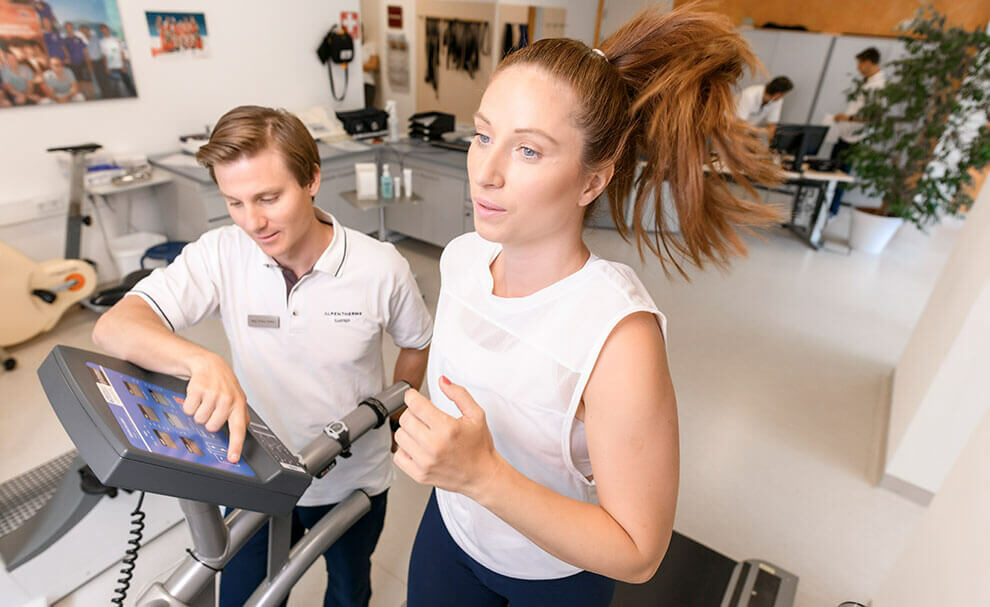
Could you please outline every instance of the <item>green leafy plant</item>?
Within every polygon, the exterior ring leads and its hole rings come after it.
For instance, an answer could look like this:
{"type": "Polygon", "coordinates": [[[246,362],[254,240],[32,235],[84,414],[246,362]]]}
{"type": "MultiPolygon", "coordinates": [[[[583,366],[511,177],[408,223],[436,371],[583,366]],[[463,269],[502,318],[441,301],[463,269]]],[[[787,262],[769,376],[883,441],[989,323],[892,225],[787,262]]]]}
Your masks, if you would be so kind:
{"type": "Polygon", "coordinates": [[[867,91],[861,79],[849,94],[850,99],[864,94],[865,105],[856,117],[864,123],[860,143],[850,148],[846,157],[852,166],[857,178],[856,187],[884,202],[878,214],[904,218],[922,229],[948,215],[955,215],[973,202],[965,187],[972,182],[971,169],[980,170],[990,162],[990,129],[986,126],[990,108],[990,37],[984,31],[945,26],[945,16],[929,6],[919,10],[912,21],[903,28],[899,38],[906,44],[906,54],[888,65],[886,87],[867,91]]]}

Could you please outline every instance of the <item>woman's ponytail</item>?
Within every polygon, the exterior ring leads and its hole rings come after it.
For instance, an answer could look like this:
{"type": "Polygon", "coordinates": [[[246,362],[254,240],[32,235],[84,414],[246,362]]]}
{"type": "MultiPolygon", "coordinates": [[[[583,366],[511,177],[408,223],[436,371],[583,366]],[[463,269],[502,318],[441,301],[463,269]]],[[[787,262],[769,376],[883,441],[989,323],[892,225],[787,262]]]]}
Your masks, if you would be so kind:
{"type": "Polygon", "coordinates": [[[631,106],[630,142],[615,163],[615,176],[606,190],[614,218],[622,217],[633,190],[632,229],[619,222],[618,227],[626,238],[632,233],[641,251],[644,244],[663,261],[670,261],[683,273],[679,260],[685,259],[700,268],[708,261],[724,266],[731,256],[747,251],[736,228],[746,230],[779,221],[779,211],[764,204],[737,198],[730,190],[724,171],[754,199],[758,196],[752,184],[779,182],[779,173],[757,131],[736,116],[733,88],[747,67],[755,69],[759,62],[726,17],[685,7],[666,14],[648,8],[618,30],[600,46],[628,89],[631,106]],[[676,211],[680,237],[674,237],[658,201],[654,225],[646,225],[649,199],[660,201],[664,182],[669,185],[669,196],[676,211]],[[646,160],[637,177],[637,160],[646,160]]]}
{"type": "Polygon", "coordinates": [[[684,275],[683,260],[700,268],[709,262],[724,266],[732,256],[746,253],[739,231],[767,225],[779,220],[779,211],[761,203],[739,199],[730,191],[727,174],[754,199],[758,198],[752,183],[776,183],[780,176],[759,133],[736,116],[733,88],[746,69],[759,65],[755,56],[727,18],[688,6],[666,13],[653,7],[644,10],[605,41],[598,53],[577,40],[543,39],[512,54],[497,67],[498,72],[516,64],[535,64],[570,85],[584,104],[575,118],[584,135],[583,163],[589,171],[613,164],[615,173],[606,190],[612,217],[622,237],[634,239],[642,256],[644,245],[660,259],[666,271],[668,262],[684,275]],[[677,215],[680,233],[676,235],[660,203],[652,221],[648,216],[650,199],[662,200],[665,183],[677,215]],[[633,225],[628,228],[625,218],[631,200],[633,225]]]}

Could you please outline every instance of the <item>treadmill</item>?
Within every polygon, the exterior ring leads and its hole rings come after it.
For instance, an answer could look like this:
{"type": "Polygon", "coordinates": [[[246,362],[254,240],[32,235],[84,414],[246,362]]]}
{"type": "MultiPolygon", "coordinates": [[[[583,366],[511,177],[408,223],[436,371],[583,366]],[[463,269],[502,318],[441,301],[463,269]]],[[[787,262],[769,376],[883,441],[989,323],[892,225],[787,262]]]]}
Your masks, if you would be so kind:
{"type": "Polygon", "coordinates": [[[795,599],[798,577],[766,561],[753,559],[738,562],[710,548],[674,531],[667,553],[657,572],[651,580],[642,584],[617,583],[611,607],[792,607],[795,599]]]}
{"type": "MultiPolygon", "coordinates": [[[[386,424],[390,415],[402,408],[408,384],[403,381],[361,401],[344,418],[330,422],[321,434],[299,453],[293,453],[252,410],[241,458],[236,464],[227,461],[228,436],[225,429],[212,433],[182,411],[187,382],[173,376],[150,372],[120,359],[66,346],[55,346],[37,372],[55,413],[98,481],[108,487],[149,492],[178,498],[192,537],[193,550],[164,583],[156,582],[137,599],[136,605],[160,607],[207,607],[215,604],[215,576],[261,526],[270,523],[268,575],[246,603],[252,606],[280,605],[295,583],[325,550],[370,509],[370,497],[360,490],[354,491],[317,522],[301,540],[291,545],[291,510],[313,480],[330,472],[338,456],[349,457],[351,443],[368,431],[386,424]],[[222,518],[219,505],[234,508],[222,518]]],[[[111,603],[123,603],[130,575],[122,569],[123,586],[111,603]]],[[[124,563],[132,569],[135,555],[130,549],[124,563]]],[[[30,549],[36,554],[39,542],[36,536],[30,549]]],[[[56,522],[46,529],[66,528],[56,522]]],[[[51,502],[65,502],[56,493],[51,502]]]]}

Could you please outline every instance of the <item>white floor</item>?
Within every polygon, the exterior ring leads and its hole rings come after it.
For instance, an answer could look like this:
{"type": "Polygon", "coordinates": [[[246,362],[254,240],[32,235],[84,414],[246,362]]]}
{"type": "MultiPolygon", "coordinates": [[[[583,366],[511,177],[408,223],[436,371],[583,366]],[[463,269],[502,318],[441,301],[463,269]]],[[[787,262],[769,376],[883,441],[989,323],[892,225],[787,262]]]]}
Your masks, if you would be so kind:
{"type": "MultiPolygon", "coordinates": [[[[813,251],[783,229],[772,230],[764,241],[750,239],[751,253],[726,272],[695,273],[692,282],[666,278],[655,262],[643,266],[632,248],[609,230],[590,230],[586,241],[599,255],[634,265],[668,319],[670,360],[679,402],[682,449],[681,487],[676,529],[736,559],[762,557],[800,576],[797,606],[834,606],[843,600],[869,601],[922,514],[922,508],[875,485],[889,378],[960,227],[953,221],[926,235],[905,227],[881,256],[813,251]]],[[[14,349],[20,368],[0,377],[0,481],[19,474],[71,448],[36,381],[35,368],[55,342],[92,348],[88,336],[95,316],[78,310],[67,316],[54,332],[14,349]]],[[[374,606],[398,607],[404,599],[407,564],[415,531],[429,491],[400,474],[391,492],[385,530],[373,558],[374,606]]],[[[188,537],[180,524],[143,548],[128,603],[152,580],[162,578],[179,559],[188,537]]],[[[439,249],[410,240],[397,245],[410,261],[432,310],[436,306],[439,249]]],[[[116,572],[110,569],[56,604],[65,607],[104,603],[109,599],[116,572]]],[[[318,564],[295,587],[290,606],[318,605],[325,574],[318,564]]],[[[189,336],[222,352],[228,348],[217,321],[192,331],[189,336]]],[[[847,233],[848,217],[845,210],[829,229],[838,235],[847,233]]],[[[396,350],[390,345],[386,352],[387,365],[394,361],[396,350]]]]}

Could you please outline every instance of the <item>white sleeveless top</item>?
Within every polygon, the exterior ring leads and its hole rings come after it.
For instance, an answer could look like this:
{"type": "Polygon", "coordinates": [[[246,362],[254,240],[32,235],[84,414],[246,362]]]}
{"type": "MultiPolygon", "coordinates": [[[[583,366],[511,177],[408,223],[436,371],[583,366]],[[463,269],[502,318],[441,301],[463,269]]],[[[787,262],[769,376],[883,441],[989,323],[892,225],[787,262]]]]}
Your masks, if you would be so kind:
{"type": "MultiPolygon", "coordinates": [[[[666,321],[631,268],[592,256],[579,271],[527,297],[503,298],[492,295],[493,281],[489,268],[502,246],[483,240],[476,232],[459,236],[446,247],[441,258],[441,288],[428,367],[428,384],[432,401],[444,412],[460,418],[459,409],[436,388],[441,374],[464,386],[484,410],[496,449],[505,460],[526,477],[562,495],[586,502],[598,503],[582,423],[574,418],[592,369],[605,342],[618,322],[634,312],[648,311],[656,315],[662,332],[666,335],[666,321]]],[[[463,495],[436,489],[439,509],[449,534],[468,555],[493,572],[519,579],[555,579],[575,574],[581,570],[550,555],[478,503],[463,495]]]]}

